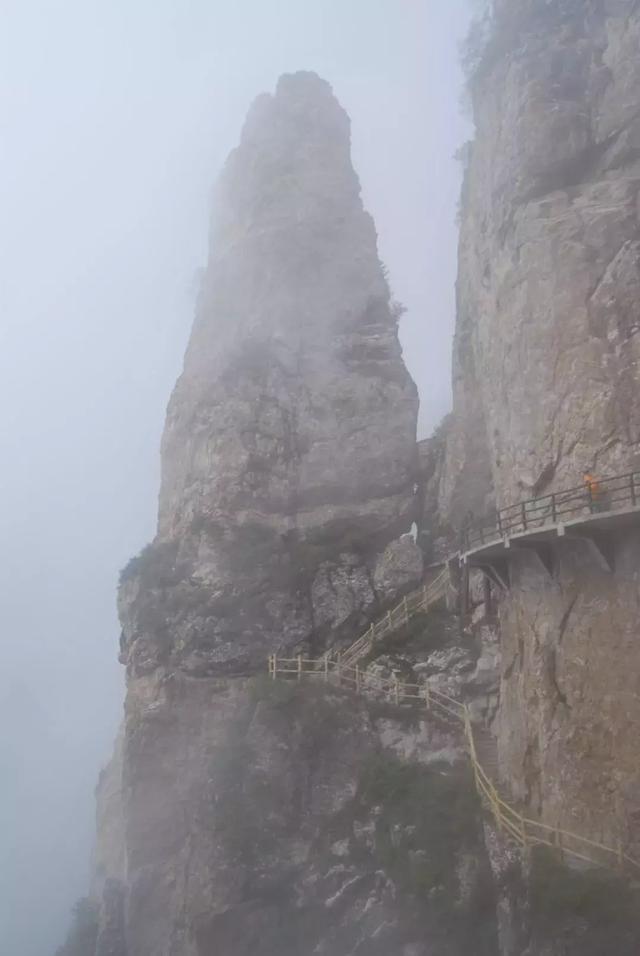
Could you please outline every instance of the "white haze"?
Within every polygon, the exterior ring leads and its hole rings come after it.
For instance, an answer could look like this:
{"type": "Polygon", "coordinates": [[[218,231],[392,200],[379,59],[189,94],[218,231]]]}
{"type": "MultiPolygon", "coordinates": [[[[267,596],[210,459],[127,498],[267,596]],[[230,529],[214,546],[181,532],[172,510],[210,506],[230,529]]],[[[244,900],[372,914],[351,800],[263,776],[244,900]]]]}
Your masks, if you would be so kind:
{"type": "Polygon", "coordinates": [[[116,660],[115,581],[119,567],[153,535],[158,477],[158,449],[165,403],[180,367],[191,318],[197,272],[205,260],[210,186],[238,135],[249,102],[287,70],[314,69],[330,80],[353,121],[353,148],[367,206],[377,219],[382,257],[389,267],[395,294],[410,309],[401,326],[406,358],[422,395],[421,431],[426,434],[449,407],[450,342],[454,312],[455,218],[460,173],[452,155],[468,134],[459,107],[461,85],[456,51],[466,20],[463,0],[101,0],[0,0],[0,404],[1,412],[0,525],[4,556],[0,584],[1,679],[0,684],[0,952],[9,956],[51,956],[62,937],[72,901],[85,892],[93,818],[92,790],[120,716],[123,678],[116,660]]]}

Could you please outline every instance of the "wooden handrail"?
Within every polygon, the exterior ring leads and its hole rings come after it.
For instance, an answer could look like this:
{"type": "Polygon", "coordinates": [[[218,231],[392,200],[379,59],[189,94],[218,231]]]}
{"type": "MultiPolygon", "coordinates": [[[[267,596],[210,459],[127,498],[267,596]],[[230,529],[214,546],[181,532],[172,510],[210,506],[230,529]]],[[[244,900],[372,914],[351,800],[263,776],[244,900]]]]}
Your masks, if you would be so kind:
{"type": "Polygon", "coordinates": [[[328,681],[334,678],[337,684],[351,685],[356,693],[368,696],[379,692],[398,705],[408,702],[422,705],[428,713],[434,708],[442,710],[462,725],[477,792],[479,797],[488,807],[499,830],[523,848],[544,845],[590,865],[631,869],[636,879],[640,871],[640,862],[624,851],[620,844],[615,847],[527,817],[507,802],[479,760],[470,712],[467,705],[440,691],[429,687],[420,695],[421,685],[401,683],[396,677],[384,678],[361,671],[358,666],[344,665],[340,659],[334,660],[327,653],[320,658],[279,658],[274,654],[269,657],[269,676],[275,680],[278,676],[294,678],[298,681],[316,676],[328,681]],[[407,692],[416,689],[416,695],[407,692]]]}
{"type": "Polygon", "coordinates": [[[406,596],[379,621],[373,625],[342,653],[342,661],[348,664],[353,664],[367,656],[373,647],[374,643],[404,625],[417,613],[428,610],[445,596],[447,589],[452,587],[447,566],[429,585],[424,585],[419,589],[406,596]]]}

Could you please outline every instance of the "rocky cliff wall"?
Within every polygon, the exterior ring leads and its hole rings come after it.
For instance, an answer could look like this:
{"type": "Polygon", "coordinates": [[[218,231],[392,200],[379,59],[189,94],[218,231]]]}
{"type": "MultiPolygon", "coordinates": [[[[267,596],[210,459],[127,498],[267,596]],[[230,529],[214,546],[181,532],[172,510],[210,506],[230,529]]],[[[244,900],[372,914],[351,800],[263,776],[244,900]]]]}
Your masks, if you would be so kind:
{"type": "MultiPolygon", "coordinates": [[[[469,153],[462,209],[458,323],[454,362],[455,406],[445,456],[449,469],[438,489],[446,514],[454,499],[450,487],[469,488],[461,507],[475,510],[480,489],[493,485],[498,506],[580,483],[585,468],[602,477],[640,467],[640,238],[639,215],[640,175],[640,8],[636,2],[565,0],[511,2],[496,4],[491,27],[476,50],[471,86],[477,133],[469,153]]],[[[503,665],[499,732],[502,769],[518,797],[551,822],[640,851],[639,754],[634,731],[640,720],[640,701],[635,686],[640,660],[637,638],[640,539],[631,529],[615,537],[616,572],[604,571],[588,541],[559,542],[551,577],[526,554],[511,562],[511,590],[502,598],[500,613],[503,665]]]]}

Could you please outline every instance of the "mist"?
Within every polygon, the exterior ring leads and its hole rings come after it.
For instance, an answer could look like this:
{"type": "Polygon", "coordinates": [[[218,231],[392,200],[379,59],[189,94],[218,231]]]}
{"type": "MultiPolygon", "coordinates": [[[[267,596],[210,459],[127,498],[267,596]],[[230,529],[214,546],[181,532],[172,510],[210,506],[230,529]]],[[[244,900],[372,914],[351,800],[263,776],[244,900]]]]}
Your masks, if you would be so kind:
{"type": "Polygon", "coordinates": [[[64,936],[70,906],[86,893],[93,826],[93,787],[113,741],[122,708],[123,675],[116,659],[119,629],[114,608],[118,569],[153,536],[159,473],[158,450],[166,403],[180,368],[192,316],[199,270],[205,262],[211,187],[230,149],[236,144],[247,108],[257,93],[273,89],[281,72],[313,69],[329,80],[352,120],[354,162],[361,179],[365,204],[377,222],[381,257],[389,269],[394,296],[408,308],[400,329],[406,360],[421,394],[420,433],[426,436],[448,410],[456,260],[456,214],[461,172],[453,153],[471,135],[462,111],[458,46],[467,22],[466,0],[336,0],[222,3],[209,0],[141,0],[125,2],[5,0],[0,7],[0,388],[2,423],[0,521],[5,557],[0,589],[2,651],[1,720],[0,952],[15,956],[51,956],[64,936]]]}

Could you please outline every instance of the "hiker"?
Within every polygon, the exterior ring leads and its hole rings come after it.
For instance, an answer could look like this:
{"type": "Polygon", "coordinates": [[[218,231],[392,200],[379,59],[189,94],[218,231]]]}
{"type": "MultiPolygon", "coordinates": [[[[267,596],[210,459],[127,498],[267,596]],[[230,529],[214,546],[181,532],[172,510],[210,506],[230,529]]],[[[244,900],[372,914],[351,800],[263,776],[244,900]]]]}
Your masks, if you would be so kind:
{"type": "Polygon", "coordinates": [[[583,477],[588,496],[589,505],[592,511],[600,511],[605,510],[605,500],[602,485],[589,471],[585,471],[583,477]]]}

